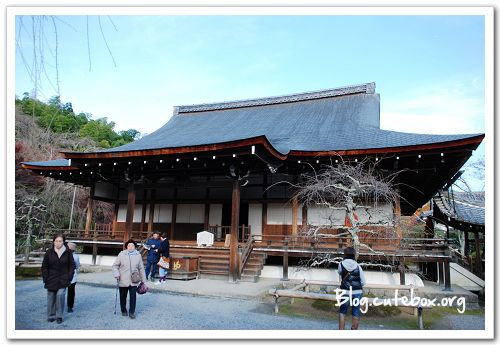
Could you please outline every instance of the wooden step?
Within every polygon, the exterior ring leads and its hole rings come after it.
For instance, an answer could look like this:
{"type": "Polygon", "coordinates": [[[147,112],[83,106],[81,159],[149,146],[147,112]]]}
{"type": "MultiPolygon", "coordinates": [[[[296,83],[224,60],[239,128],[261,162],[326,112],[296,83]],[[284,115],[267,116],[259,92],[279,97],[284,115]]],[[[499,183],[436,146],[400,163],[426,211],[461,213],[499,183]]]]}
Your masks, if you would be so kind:
{"type": "Polygon", "coordinates": [[[226,253],[220,254],[215,254],[195,253],[190,253],[184,252],[180,253],[174,252],[175,253],[170,252],[170,256],[197,256],[205,258],[229,258],[229,254],[224,254],[226,253]]]}
{"type": "Polygon", "coordinates": [[[205,265],[203,265],[199,267],[200,272],[201,271],[208,270],[220,271],[223,271],[227,273],[229,272],[229,264],[225,265],[209,264],[205,265]]]}
{"type": "Polygon", "coordinates": [[[217,260],[214,259],[210,260],[201,260],[199,263],[199,265],[208,265],[212,264],[217,265],[229,265],[229,260],[217,260]]]}

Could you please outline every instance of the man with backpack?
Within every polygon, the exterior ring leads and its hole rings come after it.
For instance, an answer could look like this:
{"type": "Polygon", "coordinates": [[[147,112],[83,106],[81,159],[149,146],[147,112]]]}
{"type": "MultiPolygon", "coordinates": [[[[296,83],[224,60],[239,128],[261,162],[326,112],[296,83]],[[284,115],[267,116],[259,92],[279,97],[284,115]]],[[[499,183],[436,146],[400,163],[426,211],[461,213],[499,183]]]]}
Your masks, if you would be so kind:
{"type": "Polygon", "coordinates": [[[357,330],[359,326],[361,300],[363,291],[363,287],[365,284],[364,272],[356,260],[356,250],[352,247],[348,247],[344,249],[344,258],[338,267],[338,273],[340,277],[341,284],[339,289],[343,290],[345,300],[343,302],[340,306],[339,313],[339,330],[343,330],[345,326],[345,316],[347,313],[349,305],[351,305],[352,311],[352,323],[351,330],[357,330]]]}

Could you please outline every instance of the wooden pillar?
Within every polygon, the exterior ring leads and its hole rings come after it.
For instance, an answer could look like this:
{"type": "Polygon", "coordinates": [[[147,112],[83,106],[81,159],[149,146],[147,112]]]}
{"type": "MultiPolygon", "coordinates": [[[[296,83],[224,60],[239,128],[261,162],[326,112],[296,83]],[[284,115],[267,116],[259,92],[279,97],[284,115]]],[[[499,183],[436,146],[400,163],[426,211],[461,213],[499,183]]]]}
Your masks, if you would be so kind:
{"type": "Polygon", "coordinates": [[[263,202],[262,207],[262,234],[263,236],[266,235],[265,229],[267,224],[267,202],[263,202]]]}
{"type": "Polygon", "coordinates": [[[307,227],[308,221],[308,213],[307,206],[308,205],[304,204],[302,206],[302,227],[305,228],[307,227]]]}
{"type": "Polygon", "coordinates": [[[133,222],[135,206],[136,193],[134,188],[134,184],[130,183],[128,187],[128,193],[127,206],[126,219],[125,230],[123,238],[123,242],[126,242],[130,237],[132,233],[133,226],[133,222]]]}
{"type": "Polygon", "coordinates": [[[154,217],[155,203],[156,191],[157,190],[153,189],[151,191],[151,196],[149,210],[149,214],[148,225],[147,234],[146,238],[149,239],[151,236],[153,230],[154,224],[154,217]]]}
{"type": "Polygon", "coordinates": [[[443,285],[444,283],[444,265],[443,260],[439,260],[441,261],[438,261],[438,269],[439,281],[439,285],[443,285]]]}
{"type": "Polygon", "coordinates": [[[145,189],[143,190],[143,194],[142,205],[141,203],[142,208],[141,221],[139,231],[139,236],[138,240],[142,240],[143,233],[146,220],[146,214],[147,206],[148,206],[146,202],[147,196],[147,189],[145,189]]]}
{"type": "Polygon", "coordinates": [[[239,277],[239,265],[238,242],[239,213],[240,211],[240,186],[238,180],[234,180],[232,190],[232,201],[231,224],[231,230],[230,253],[230,282],[236,282],[239,277]]]}
{"type": "Polygon", "coordinates": [[[292,200],[292,235],[297,235],[298,217],[298,200],[297,196],[294,196],[292,200]]]}
{"type": "Polygon", "coordinates": [[[117,220],[119,209],[120,204],[117,202],[116,201],[113,215],[112,229],[111,236],[114,239],[117,228],[117,220]]]}
{"type": "Polygon", "coordinates": [[[469,256],[470,254],[470,250],[469,235],[468,231],[464,231],[464,256],[469,256]]]}
{"type": "Polygon", "coordinates": [[[434,232],[434,224],[433,220],[429,217],[427,217],[425,227],[424,234],[425,232],[425,238],[434,238],[435,233],[434,232]]]}
{"type": "Polygon", "coordinates": [[[210,204],[209,203],[205,203],[204,216],[204,231],[208,231],[209,221],[210,204]]]}
{"type": "Polygon", "coordinates": [[[87,201],[87,208],[86,221],[84,237],[86,238],[90,236],[90,231],[92,219],[93,211],[93,198],[95,189],[95,185],[93,185],[90,190],[89,195],[87,201]]]}
{"type": "MultiPolygon", "coordinates": [[[[92,265],[96,265],[97,252],[98,250],[97,243],[94,242],[92,248],[92,265]]],[[[95,237],[94,240],[96,240],[95,237]]]]}
{"type": "Polygon", "coordinates": [[[450,266],[449,258],[445,258],[444,261],[444,280],[445,286],[444,291],[452,291],[451,287],[451,283],[450,266]]]}
{"type": "Polygon", "coordinates": [[[400,263],[398,269],[399,269],[400,279],[400,285],[406,285],[405,276],[405,269],[404,264],[400,263]]]}
{"type": "MultiPolygon", "coordinates": [[[[209,188],[206,188],[205,191],[205,200],[204,227],[204,231],[208,231],[209,223],[210,204],[209,200],[209,196],[210,192],[209,188]]],[[[210,177],[207,177],[207,185],[210,181],[210,177]]]]}
{"type": "MultiPolygon", "coordinates": [[[[428,262],[424,265],[428,266],[426,268],[427,274],[430,278],[433,281],[437,282],[438,279],[437,274],[437,267],[436,262],[428,262]]],[[[426,221],[425,228],[425,238],[432,239],[435,235],[434,224],[433,220],[429,217],[428,216],[426,221]]],[[[432,247],[425,247],[425,250],[432,250],[432,247]]]]}
{"type": "Polygon", "coordinates": [[[172,212],[171,231],[171,239],[174,240],[175,238],[175,229],[177,210],[177,188],[174,188],[174,202],[172,206],[172,212]]]}
{"type": "Polygon", "coordinates": [[[262,203],[262,236],[266,235],[267,217],[267,189],[267,174],[263,174],[263,199],[264,199],[262,203]]]}
{"type": "Polygon", "coordinates": [[[172,206],[172,213],[171,230],[171,239],[174,240],[175,238],[175,229],[177,210],[177,203],[174,203],[172,206]]]}
{"type": "Polygon", "coordinates": [[[283,276],[281,280],[283,281],[287,281],[289,280],[288,275],[288,266],[289,268],[288,261],[288,238],[286,235],[284,239],[283,256],[283,276]]]}
{"type": "Polygon", "coordinates": [[[475,267],[476,275],[480,277],[482,276],[482,262],[481,258],[480,243],[479,234],[476,230],[476,232],[474,232],[475,242],[475,250],[476,254],[475,267]]]}
{"type": "Polygon", "coordinates": [[[394,209],[394,222],[396,230],[396,232],[399,238],[403,237],[402,236],[402,231],[400,222],[401,216],[401,206],[400,201],[399,190],[398,193],[396,193],[394,209]]]}

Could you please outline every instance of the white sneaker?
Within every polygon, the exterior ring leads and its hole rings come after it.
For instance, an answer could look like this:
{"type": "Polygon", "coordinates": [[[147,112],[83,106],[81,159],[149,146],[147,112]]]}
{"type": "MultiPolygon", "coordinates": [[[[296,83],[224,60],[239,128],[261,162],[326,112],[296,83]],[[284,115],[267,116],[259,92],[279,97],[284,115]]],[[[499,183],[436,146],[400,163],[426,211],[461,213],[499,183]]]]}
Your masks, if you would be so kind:
{"type": "Polygon", "coordinates": [[[155,285],[159,285],[163,283],[158,281],[153,284],[155,285]]]}
{"type": "Polygon", "coordinates": [[[165,284],[166,282],[166,280],[164,280],[160,282],[162,283],[160,284],[165,284]]]}

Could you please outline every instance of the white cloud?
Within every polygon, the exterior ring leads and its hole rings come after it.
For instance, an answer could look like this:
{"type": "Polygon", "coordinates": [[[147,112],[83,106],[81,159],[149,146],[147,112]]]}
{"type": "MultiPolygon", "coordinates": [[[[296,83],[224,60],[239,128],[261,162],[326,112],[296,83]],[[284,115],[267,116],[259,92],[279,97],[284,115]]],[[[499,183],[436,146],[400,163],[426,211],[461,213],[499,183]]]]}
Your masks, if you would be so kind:
{"type": "Polygon", "coordinates": [[[484,96],[478,89],[479,83],[476,78],[469,83],[460,82],[448,85],[444,84],[430,86],[424,90],[416,89],[394,100],[381,98],[381,125],[383,129],[407,132],[437,134],[483,133],[485,129],[485,111],[484,96]]]}

